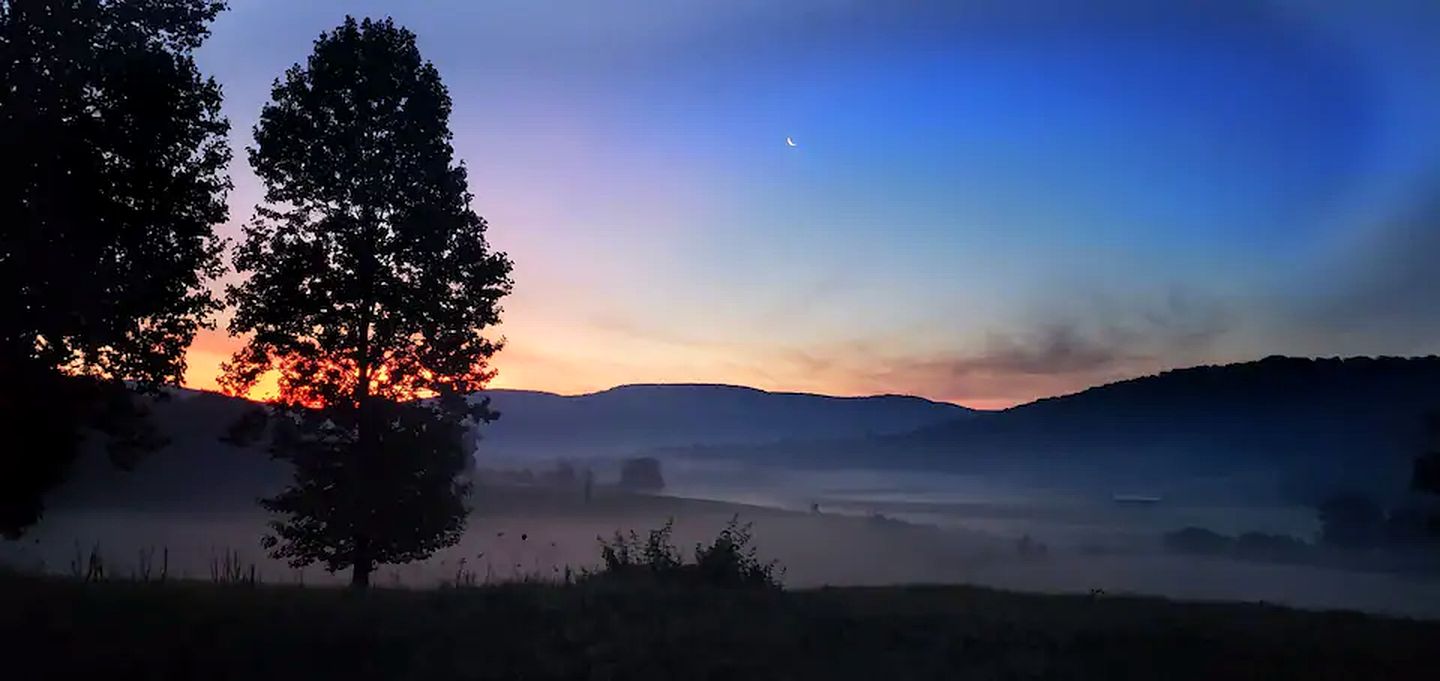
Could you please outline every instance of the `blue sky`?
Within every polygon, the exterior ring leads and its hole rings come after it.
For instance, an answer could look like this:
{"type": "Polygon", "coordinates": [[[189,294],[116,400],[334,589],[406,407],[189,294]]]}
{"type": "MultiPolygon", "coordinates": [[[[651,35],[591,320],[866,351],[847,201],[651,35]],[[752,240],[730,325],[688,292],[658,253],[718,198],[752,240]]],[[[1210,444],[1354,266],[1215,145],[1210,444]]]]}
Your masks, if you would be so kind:
{"type": "MultiPolygon", "coordinates": [[[[307,55],[314,37],[350,14],[393,17],[414,31],[452,91],[456,154],[469,165],[476,209],[492,223],[492,242],[516,260],[516,294],[507,302],[498,385],[576,392],[630,382],[705,381],[846,394],[896,392],[996,407],[1168,367],[1273,354],[1407,354],[1440,351],[1440,304],[1429,294],[1440,236],[1440,6],[1425,2],[861,2],[818,0],[783,2],[281,2],[234,0],[201,53],[201,66],[223,83],[236,150],[245,146],[272,79],[307,55]]],[[[206,386],[231,343],[218,334],[201,338],[192,354],[191,383],[206,386]]],[[[250,215],[259,189],[237,153],[230,234],[250,215]]]]}

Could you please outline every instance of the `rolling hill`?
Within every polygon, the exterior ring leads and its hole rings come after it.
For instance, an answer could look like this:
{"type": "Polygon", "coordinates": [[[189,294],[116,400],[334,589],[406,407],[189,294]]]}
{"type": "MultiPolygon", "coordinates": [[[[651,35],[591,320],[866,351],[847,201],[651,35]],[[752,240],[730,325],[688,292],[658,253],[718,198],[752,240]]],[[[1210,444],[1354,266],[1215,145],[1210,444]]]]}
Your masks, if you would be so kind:
{"type": "MultiPolygon", "coordinates": [[[[966,417],[973,412],[956,405],[903,396],[840,397],[795,393],[773,393],[750,388],[716,385],[632,385],[580,396],[511,390],[485,391],[502,418],[484,428],[476,452],[481,465],[552,461],[559,458],[618,457],[653,448],[698,445],[721,446],[756,446],[791,441],[901,433],[966,417]]],[[[113,469],[97,447],[91,447],[51,504],[58,507],[191,508],[253,508],[255,498],[277,490],[289,478],[285,465],[272,461],[261,446],[240,448],[219,442],[219,437],[254,403],[213,393],[180,390],[153,408],[158,427],[170,441],[168,446],[147,456],[133,473],[113,469]]]]}
{"type": "MultiPolygon", "coordinates": [[[[1358,491],[1388,498],[1405,494],[1412,461],[1425,445],[1425,414],[1440,407],[1440,358],[1308,359],[1273,357],[1254,362],[1182,369],[1105,385],[992,413],[910,397],[841,398],[711,385],[635,385],[574,397],[535,392],[500,390],[487,392],[503,417],[487,428],[477,450],[481,465],[587,457],[619,457],[645,452],[661,456],[728,460],[801,469],[841,467],[967,473],[1049,488],[1182,496],[1201,493],[1239,499],[1311,502],[1337,491],[1358,491]]],[[[58,496],[59,505],[244,505],[285,481],[287,472],[258,449],[236,449],[216,440],[249,403],[218,395],[186,392],[156,408],[158,420],[173,444],[147,458],[135,473],[118,472],[92,452],[58,496]]]]}
{"type": "Polygon", "coordinates": [[[836,397],[801,393],[771,392],[740,386],[696,384],[625,385],[596,393],[568,396],[536,391],[490,390],[485,393],[502,416],[483,430],[482,455],[502,458],[616,456],[645,449],[697,445],[741,445],[777,443],[786,441],[895,435],[968,417],[975,412],[960,406],[909,396],[836,397]]]}
{"type": "Polygon", "coordinates": [[[1413,459],[1424,447],[1426,413],[1440,409],[1440,357],[1319,359],[1271,357],[1256,362],[1187,368],[1120,382],[921,429],[903,435],[743,449],[690,451],[686,455],[740,459],[803,467],[853,466],[980,473],[1013,477],[1055,487],[1175,491],[1195,481],[1210,481],[1210,491],[1229,489],[1245,497],[1275,493],[1284,499],[1309,501],[1334,491],[1351,490],[1383,495],[1403,495],[1413,459]]]}

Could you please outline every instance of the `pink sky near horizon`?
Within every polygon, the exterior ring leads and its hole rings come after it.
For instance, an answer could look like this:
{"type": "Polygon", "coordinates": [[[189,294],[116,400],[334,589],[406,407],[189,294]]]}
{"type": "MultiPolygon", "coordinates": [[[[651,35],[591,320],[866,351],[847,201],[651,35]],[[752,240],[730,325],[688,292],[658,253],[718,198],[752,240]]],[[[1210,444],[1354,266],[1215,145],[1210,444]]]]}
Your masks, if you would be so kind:
{"type": "MultiPolygon", "coordinates": [[[[754,349],[730,355],[717,355],[703,350],[685,349],[663,350],[664,343],[629,343],[648,360],[638,363],[608,360],[590,353],[569,351],[562,343],[534,348],[516,347],[512,336],[491,364],[500,371],[489,387],[537,390],[565,395],[593,393],[620,385],[643,383],[705,383],[739,385],[778,392],[803,392],[841,396],[864,396],[884,394],[908,394],[979,409],[1002,409],[1045,397],[1073,392],[1089,387],[1149,372],[1141,369],[1133,373],[1096,374],[1088,381],[1071,376],[1011,376],[996,374],[983,377],[975,384],[992,394],[971,394],[953,390],[945,376],[927,376],[923,367],[895,370],[858,371],[842,367],[821,368],[800,358],[759,360],[754,349]]],[[[219,392],[217,379],[222,365],[239,346],[239,340],[228,336],[223,330],[201,331],[187,355],[186,387],[219,392]]],[[[273,380],[264,380],[249,396],[261,400],[274,394],[273,380]]]]}

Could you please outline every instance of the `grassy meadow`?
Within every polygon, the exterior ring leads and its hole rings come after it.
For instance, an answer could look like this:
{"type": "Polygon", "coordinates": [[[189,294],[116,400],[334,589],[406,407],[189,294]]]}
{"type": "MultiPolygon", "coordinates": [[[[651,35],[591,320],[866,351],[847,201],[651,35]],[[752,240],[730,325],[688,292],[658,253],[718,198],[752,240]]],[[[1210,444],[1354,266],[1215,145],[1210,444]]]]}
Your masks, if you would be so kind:
{"type": "Polygon", "coordinates": [[[8,668],[26,672],[12,678],[164,679],[431,679],[1431,679],[1440,661],[1440,624],[1349,613],[1308,612],[1264,605],[1186,603],[1139,597],[1022,594],[966,586],[851,588],[780,591],[607,584],[523,584],[420,590],[378,589],[366,594],[317,587],[220,585],[196,582],[84,582],[9,574],[0,578],[0,635],[8,668]]]}

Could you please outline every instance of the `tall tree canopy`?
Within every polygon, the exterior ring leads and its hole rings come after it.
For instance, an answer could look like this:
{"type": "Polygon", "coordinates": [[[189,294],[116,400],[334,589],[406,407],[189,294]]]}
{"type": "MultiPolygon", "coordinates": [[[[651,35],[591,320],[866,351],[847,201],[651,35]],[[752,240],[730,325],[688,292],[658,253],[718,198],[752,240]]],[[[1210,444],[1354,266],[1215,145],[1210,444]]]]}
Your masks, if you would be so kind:
{"type": "MultiPolygon", "coordinates": [[[[1412,480],[1412,488],[1416,491],[1440,497],[1440,411],[1427,416],[1427,435],[1426,450],[1414,461],[1412,480]]],[[[1433,534],[1440,535],[1440,513],[1435,513],[1428,520],[1428,528],[1433,534]]]]}
{"type": "Polygon", "coordinates": [[[229,291],[236,310],[229,329],[249,340],[226,367],[222,382],[232,392],[245,393],[266,373],[278,372],[279,399],[290,435],[276,440],[276,453],[297,465],[296,484],[266,505],[290,517],[272,524],[277,555],[300,565],[320,560],[331,570],[353,567],[353,583],[364,586],[374,563],[413,560],[459,537],[454,523],[464,522],[457,477],[464,467],[460,420],[489,418],[488,411],[469,407],[463,395],[481,389],[494,374],[487,361],[500,347],[482,332],[499,321],[499,299],[511,290],[510,260],[486,246],[486,222],[471,209],[465,167],[454,162],[449,125],[451,101],[435,67],[421,58],[414,34],[389,21],[351,19],[320,37],[306,63],[290,68],[276,84],[257,124],[250,160],[266,191],[234,262],[249,278],[229,291]]]}
{"type": "Polygon", "coordinates": [[[205,285],[221,273],[221,245],[212,228],[226,218],[227,121],[220,115],[221,88],[198,71],[193,56],[223,4],[206,0],[0,0],[0,275],[0,419],[11,442],[0,454],[0,532],[13,537],[41,517],[43,493],[60,481],[74,458],[86,425],[112,433],[112,451],[122,463],[149,441],[125,383],[147,390],[182,379],[185,349],[219,304],[205,285]]]}

